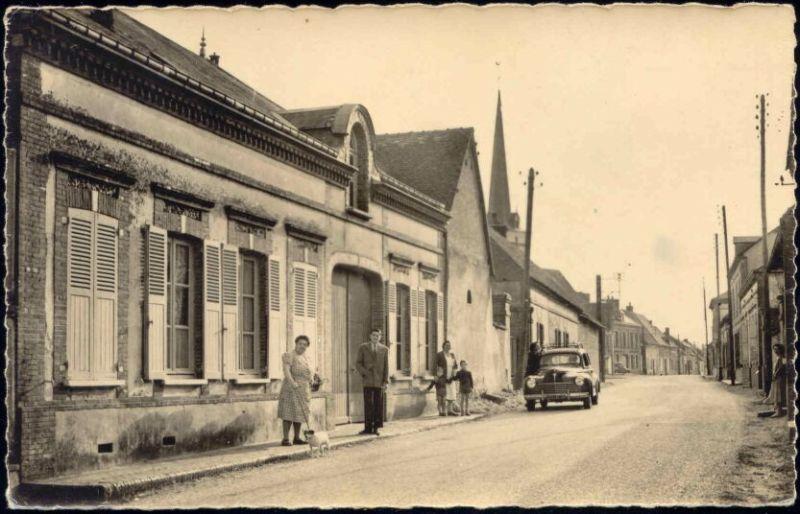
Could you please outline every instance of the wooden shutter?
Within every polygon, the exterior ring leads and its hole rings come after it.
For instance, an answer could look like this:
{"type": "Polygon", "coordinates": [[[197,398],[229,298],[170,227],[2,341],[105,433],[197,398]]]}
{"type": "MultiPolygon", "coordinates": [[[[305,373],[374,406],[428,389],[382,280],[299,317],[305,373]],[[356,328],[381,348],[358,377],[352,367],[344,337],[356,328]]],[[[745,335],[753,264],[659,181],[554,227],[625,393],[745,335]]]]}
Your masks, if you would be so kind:
{"type": "Polygon", "coordinates": [[[73,379],[91,379],[91,346],[92,342],[94,277],[93,268],[94,212],[76,209],[69,209],[67,265],[68,271],[67,332],[67,358],[68,378],[73,379]]]}
{"type": "Polygon", "coordinates": [[[205,240],[203,245],[204,251],[204,321],[203,344],[203,376],[207,379],[220,379],[222,375],[222,308],[221,273],[221,257],[220,242],[205,240]]]}
{"type": "Polygon", "coordinates": [[[147,289],[147,306],[146,310],[147,320],[146,364],[144,368],[145,376],[148,380],[163,379],[165,374],[166,334],[167,287],[166,283],[167,263],[167,231],[157,226],[148,226],[146,235],[147,255],[146,265],[147,289]]]}
{"type": "Polygon", "coordinates": [[[93,333],[91,367],[93,377],[99,379],[114,379],[117,375],[116,369],[118,286],[118,220],[95,212],[94,276],[93,333]]]}
{"type": "Polygon", "coordinates": [[[282,335],[285,324],[283,320],[283,305],[281,301],[281,262],[271,257],[268,262],[268,297],[267,302],[269,307],[267,352],[268,351],[268,368],[267,373],[270,378],[282,378],[282,373],[281,356],[285,348],[285,342],[282,335]]]}
{"type": "Polygon", "coordinates": [[[292,342],[298,335],[306,335],[309,339],[311,346],[307,353],[307,358],[312,371],[316,369],[317,337],[316,323],[317,319],[317,307],[316,303],[318,295],[317,286],[317,274],[316,267],[303,263],[293,263],[292,287],[293,297],[292,325],[293,333],[292,342]]]}
{"type": "Polygon", "coordinates": [[[235,377],[238,369],[238,345],[239,341],[238,320],[238,282],[239,272],[238,268],[239,258],[239,248],[225,243],[222,248],[222,334],[223,378],[228,379],[235,377]]]}
{"type": "Polygon", "coordinates": [[[438,314],[437,319],[437,340],[438,338],[437,350],[441,349],[445,340],[444,307],[444,295],[438,292],[437,297],[437,310],[438,314]]]}
{"type": "MultiPolygon", "coordinates": [[[[397,300],[396,283],[389,281],[385,281],[386,299],[386,312],[387,320],[385,328],[384,340],[386,344],[393,348],[391,344],[394,340],[396,335],[396,324],[397,300]]],[[[390,354],[390,360],[392,357],[390,354]]]]}

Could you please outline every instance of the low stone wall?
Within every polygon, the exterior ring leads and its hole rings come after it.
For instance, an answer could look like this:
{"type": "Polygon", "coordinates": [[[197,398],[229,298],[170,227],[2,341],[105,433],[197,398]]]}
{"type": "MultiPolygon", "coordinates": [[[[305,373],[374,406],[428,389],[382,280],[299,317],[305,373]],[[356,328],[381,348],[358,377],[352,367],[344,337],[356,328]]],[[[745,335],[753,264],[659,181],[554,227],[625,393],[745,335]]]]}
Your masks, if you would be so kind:
{"type": "MultiPolygon", "coordinates": [[[[41,471],[35,475],[45,476],[87,470],[231,447],[275,441],[282,437],[282,422],[277,416],[277,397],[258,400],[232,401],[213,403],[187,403],[167,405],[97,407],[69,405],[52,405],[50,414],[54,423],[54,437],[45,456],[49,462],[40,462],[35,468],[41,471]]],[[[327,427],[328,399],[320,394],[311,399],[311,426],[327,427]]]]}

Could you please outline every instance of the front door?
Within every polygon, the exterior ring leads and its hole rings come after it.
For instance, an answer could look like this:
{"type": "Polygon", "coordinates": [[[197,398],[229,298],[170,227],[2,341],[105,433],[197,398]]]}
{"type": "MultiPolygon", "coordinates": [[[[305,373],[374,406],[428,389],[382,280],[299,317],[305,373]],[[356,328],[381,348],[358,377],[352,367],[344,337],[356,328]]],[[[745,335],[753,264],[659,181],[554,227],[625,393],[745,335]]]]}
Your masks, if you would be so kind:
{"type": "Polygon", "coordinates": [[[342,423],[363,421],[363,394],[361,377],[354,367],[359,345],[369,340],[369,332],[371,328],[372,292],[369,279],[362,273],[337,268],[332,275],[332,314],[333,336],[332,340],[333,364],[332,390],[334,397],[334,418],[336,423],[342,423]]]}

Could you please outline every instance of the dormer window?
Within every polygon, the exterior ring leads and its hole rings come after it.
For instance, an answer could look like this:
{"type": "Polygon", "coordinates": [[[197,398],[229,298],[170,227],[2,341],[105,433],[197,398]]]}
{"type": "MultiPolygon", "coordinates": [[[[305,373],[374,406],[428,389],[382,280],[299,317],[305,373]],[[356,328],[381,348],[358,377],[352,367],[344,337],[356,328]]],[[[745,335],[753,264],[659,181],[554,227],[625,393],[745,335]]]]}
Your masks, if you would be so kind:
{"type": "Polygon", "coordinates": [[[356,124],[351,128],[348,160],[349,164],[356,168],[358,171],[351,181],[348,188],[347,195],[348,206],[364,212],[368,212],[369,206],[369,184],[368,153],[366,136],[362,126],[360,124],[356,124]]]}

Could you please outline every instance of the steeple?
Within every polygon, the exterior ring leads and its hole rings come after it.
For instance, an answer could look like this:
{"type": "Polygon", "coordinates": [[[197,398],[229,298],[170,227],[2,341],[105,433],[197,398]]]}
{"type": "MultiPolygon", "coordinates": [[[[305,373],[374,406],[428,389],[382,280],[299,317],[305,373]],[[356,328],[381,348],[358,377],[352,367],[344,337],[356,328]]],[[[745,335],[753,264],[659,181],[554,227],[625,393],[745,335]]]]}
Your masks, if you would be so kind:
{"type": "Polygon", "coordinates": [[[490,193],[488,212],[490,226],[505,236],[509,229],[515,230],[518,226],[518,217],[511,214],[504,139],[501,96],[498,90],[493,152],[491,170],[490,193]]]}
{"type": "Polygon", "coordinates": [[[204,32],[204,28],[203,26],[202,32],[199,55],[202,57],[206,57],[205,49],[207,45],[206,46],[206,41],[204,32]]]}

